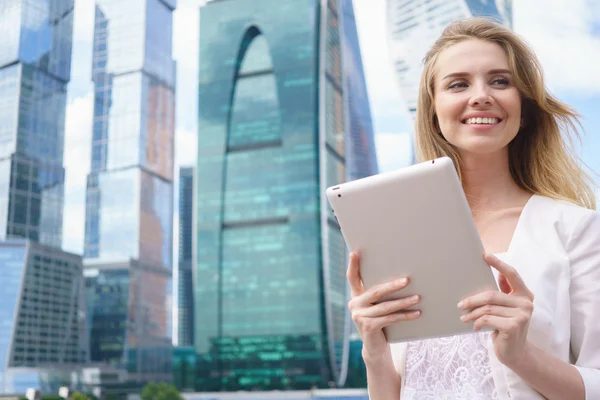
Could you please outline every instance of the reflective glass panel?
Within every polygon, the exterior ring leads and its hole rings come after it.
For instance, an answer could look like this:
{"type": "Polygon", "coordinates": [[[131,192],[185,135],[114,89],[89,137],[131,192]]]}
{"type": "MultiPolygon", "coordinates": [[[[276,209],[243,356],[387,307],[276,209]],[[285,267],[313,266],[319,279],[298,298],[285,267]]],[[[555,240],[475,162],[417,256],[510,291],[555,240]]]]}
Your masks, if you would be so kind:
{"type": "Polygon", "coordinates": [[[8,365],[9,358],[9,353],[13,346],[12,339],[17,318],[17,303],[20,295],[26,260],[25,256],[26,252],[26,245],[11,246],[0,243],[0,272],[3,278],[3,287],[0,304],[0,365],[3,367],[8,365]]]}

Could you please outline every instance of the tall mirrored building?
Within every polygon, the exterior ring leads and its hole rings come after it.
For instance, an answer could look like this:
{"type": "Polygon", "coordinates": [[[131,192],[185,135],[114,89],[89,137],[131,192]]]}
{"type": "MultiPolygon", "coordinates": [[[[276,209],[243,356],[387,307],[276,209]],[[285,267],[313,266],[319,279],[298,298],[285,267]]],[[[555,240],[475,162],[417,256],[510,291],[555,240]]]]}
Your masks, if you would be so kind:
{"type": "Polygon", "coordinates": [[[74,0],[6,0],[0,2],[0,274],[3,286],[0,296],[0,394],[23,394],[27,388],[38,388],[45,391],[56,391],[61,384],[75,387],[80,377],[79,371],[86,362],[88,356],[81,257],[61,251],[65,170],[63,166],[63,152],[67,91],[70,75],[74,9],[74,0]]]}
{"type": "Polygon", "coordinates": [[[195,347],[198,356],[196,390],[297,389],[343,385],[347,371],[349,320],[347,305],[345,272],[347,257],[345,243],[324,195],[326,187],[354,178],[375,173],[377,168],[370,115],[351,1],[325,0],[219,0],[208,3],[200,12],[198,164],[196,201],[197,257],[195,284],[195,347]]]}
{"type": "Polygon", "coordinates": [[[38,1],[18,0],[5,0],[0,2],[0,239],[21,237],[59,248],[62,244],[62,221],[65,172],[63,166],[63,152],[67,87],[70,77],[74,0],[42,0],[38,1]]]}
{"type": "Polygon", "coordinates": [[[80,372],[88,360],[85,312],[85,298],[81,256],[72,254],[28,240],[16,240],[0,241],[0,273],[3,278],[3,289],[0,297],[0,393],[18,394],[23,393],[29,388],[35,388],[47,392],[56,392],[61,385],[73,386],[81,379],[80,372]]]}
{"type": "Polygon", "coordinates": [[[427,51],[448,24],[453,21],[473,16],[489,17],[508,26],[512,26],[512,0],[387,0],[387,28],[390,56],[399,86],[401,95],[406,104],[410,116],[414,119],[416,111],[419,83],[422,70],[422,61],[427,51]]]}
{"type": "Polygon", "coordinates": [[[92,77],[94,85],[94,111],[90,173],[87,180],[85,240],[84,256],[90,332],[90,360],[128,370],[129,380],[170,380],[172,291],[171,287],[174,150],[175,63],[172,59],[172,15],[177,0],[96,0],[93,51],[92,77]]]}
{"type": "Polygon", "coordinates": [[[177,332],[177,346],[193,346],[194,334],[194,323],[193,278],[192,268],[193,262],[193,239],[194,225],[193,210],[194,206],[193,202],[194,196],[194,167],[181,167],[179,170],[179,232],[178,271],[177,293],[178,297],[177,332]]]}
{"type": "Polygon", "coordinates": [[[347,108],[345,113],[346,119],[345,129],[347,139],[349,175],[349,180],[359,179],[377,173],[378,167],[375,149],[373,125],[370,105],[363,66],[356,21],[352,4],[352,0],[341,0],[343,13],[342,20],[342,44],[344,85],[346,90],[345,100],[347,108]]]}

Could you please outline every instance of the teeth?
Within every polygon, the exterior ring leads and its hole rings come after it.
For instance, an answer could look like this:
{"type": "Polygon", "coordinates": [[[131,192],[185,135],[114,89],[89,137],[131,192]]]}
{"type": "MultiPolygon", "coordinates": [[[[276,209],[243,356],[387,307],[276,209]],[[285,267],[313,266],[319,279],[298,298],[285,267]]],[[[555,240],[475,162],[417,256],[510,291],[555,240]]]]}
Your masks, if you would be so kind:
{"type": "Polygon", "coordinates": [[[501,121],[497,118],[470,118],[465,121],[466,124],[496,124],[500,122],[501,121]]]}

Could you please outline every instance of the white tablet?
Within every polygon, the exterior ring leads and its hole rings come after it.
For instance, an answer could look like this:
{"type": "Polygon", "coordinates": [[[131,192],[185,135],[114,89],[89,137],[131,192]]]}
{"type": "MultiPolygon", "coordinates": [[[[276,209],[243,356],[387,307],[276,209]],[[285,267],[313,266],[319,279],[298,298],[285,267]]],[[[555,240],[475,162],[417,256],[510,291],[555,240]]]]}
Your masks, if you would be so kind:
{"type": "Polygon", "coordinates": [[[326,193],[349,249],[360,254],[360,273],[366,288],[397,278],[410,277],[409,287],[385,299],[398,298],[418,294],[422,296],[421,303],[409,309],[419,309],[423,312],[417,320],[399,323],[389,326],[384,331],[389,342],[401,342],[473,332],[473,323],[464,323],[459,319],[463,312],[456,307],[457,303],[464,298],[485,290],[498,290],[491,268],[483,259],[484,249],[454,165],[450,158],[445,157],[327,188],[326,193]]]}

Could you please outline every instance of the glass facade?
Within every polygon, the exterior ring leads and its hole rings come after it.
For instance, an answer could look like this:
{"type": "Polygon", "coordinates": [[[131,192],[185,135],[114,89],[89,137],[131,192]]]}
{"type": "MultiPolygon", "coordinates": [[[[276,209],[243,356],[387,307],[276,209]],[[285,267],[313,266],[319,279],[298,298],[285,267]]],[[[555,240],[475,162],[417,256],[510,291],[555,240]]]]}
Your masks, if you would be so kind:
{"type": "Polygon", "coordinates": [[[193,346],[194,332],[194,321],[193,280],[192,266],[193,264],[193,199],[194,177],[194,168],[180,168],[179,177],[179,234],[178,289],[178,326],[177,330],[178,334],[177,346],[193,346]]]}
{"type": "Polygon", "coordinates": [[[172,297],[171,280],[172,258],[175,85],[175,65],[172,59],[172,14],[177,2],[173,0],[96,0],[92,68],[92,78],[94,85],[94,106],[90,173],[87,181],[85,242],[84,249],[87,295],[90,312],[88,316],[91,334],[90,352],[92,361],[127,370],[132,381],[171,380],[171,317],[172,297]]]}
{"type": "Polygon", "coordinates": [[[343,6],[343,26],[344,38],[343,45],[346,50],[344,54],[344,73],[347,94],[346,99],[348,109],[346,122],[349,174],[349,180],[358,179],[378,173],[378,166],[375,148],[373,125],[370,105],[363,66],[356,21],[352,4],[352,0],[342,0],[343,6]]]}
{"type": "Polygon", "coordinates": [[[387,0],[387,26],[389,41],[390,53],[400,90],[410,114],[414,118],[416,111],[419,84],[422,67],[422,61],[426,52],[441,33],[444,27],[452,21],[473,16],[479,16],[490,17],[509,26],[512,26],[512,0],[387,0]]]}
{"type": "Polygon", "coordinates": [[[74,391],[80,391],[89,393],[91,388],[84,383],[84,376],[81,372],[80,367],[74,366],[68,367],[28,368],[8,368],[0,375],[0,391],[5,397],[18,398],[15,394],[25,394],[28,388],[37,388],[42,394],[53,393],[57,393],[61,387],[68,387],[74,391]]]}
{"type": "Polygon", "coordinates": [[[195,384],[197,372],[196,365],[197,367],[197,355],[194,347],[175,347],[173,351],[173,383],[179,390],[189,392],[195,392],[195,384]]]}
{"type": "Polygon", "coordinates": [[[363,360],[362,351],[363,344],[358,335],[350,338],[349,350],[348,373],[345,388],[367,388],[367,379],[366,366],[363,360]]]}
{"type": "Polygon", "coordinates": [[[62,221],[64,186],[63,152],[67,85],[70,79],[71,52],[74,0],[7,0],[0,3],[0,239],[13,238],[26,238],[55,247],[62,247],[62,221]]]}
{"type": "Polygon", "coordinates": [[[165,303],[171,293],[171,277],[168,271],[152,271],[152,266],[142,264],[132,260],[128,264],[99,265],[97,269],[88,263],[84,272],[88,308],[87,323],[90,339],[90,358],[92,362],[100,362],[115,368],[127,371],[129,381],[142,383],[148,381],[171,381],[172,350],[168,321],[170,311],[165,303]]]}
{"type": "Polygon", "coordinates": [[[172,7],[160,0],[140,0],[124,2],[112,0],[96,0],[92,75],[95,91],[91,170],[88,178],[85,251],[85,257],[109,262],[122,260],[130,257],[170,268],[172,249],[172,195],[174,144],[174,63],[171,57],[172,7]]]}
{"type": "Polygon", "coordinates": [[[349,134],[361,138],[360,127],[370,125],[370,112],[360,108],[365,102],[357,99],[352,109],[348,97],[363,87],[356,32],[344,34],[344,29],[354,25],[351,2],[327,1],[262,0],[252,1],[227,0],[211,2],[201,9],[197,186],[196,193],[195,346],[198,356],[196,390],[215,390],[297,389],[343,385],[346,372],[349,324],[345,274],[347,256],[344,241],[324,196],[325,187],[349,180],[351,168],[364,176],[375,172],[374,150],[372,132],[364,128],[365,148],[356,150],[349,134]]]}
{"type": "Polygon", "coordinates": [[[88,338],[85,327],[85,304],[81,257],[54,248],[23,240],[0,241],[0,274],[4,277],[6,286],[0,296],[0,315],[2,322],[0,329],[0,393],[17,393],[13,390],[25,390],[20,386],[29,379],[36,380],[39,386],[41,377],[51,375],[51,371],[79,367],[88,361],[88,338]]]}

